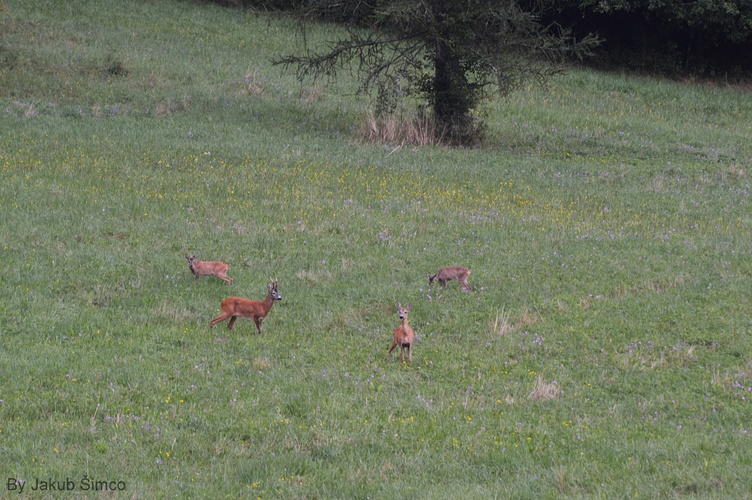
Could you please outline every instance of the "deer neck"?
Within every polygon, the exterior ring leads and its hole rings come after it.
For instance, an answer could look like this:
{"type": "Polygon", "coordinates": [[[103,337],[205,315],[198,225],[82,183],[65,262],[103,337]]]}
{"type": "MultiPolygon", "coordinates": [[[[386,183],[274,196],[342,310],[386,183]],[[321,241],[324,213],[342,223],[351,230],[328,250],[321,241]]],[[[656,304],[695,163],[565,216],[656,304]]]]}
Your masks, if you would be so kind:
{"type": "Polygon", "coordinates": [[[269,292],[266,297],[262,304],[263,304],[263,308],[266,314],[267,313],[271,310],[271,309],[274,303],[274,300],[272,296],[271,292],[269,292]]]}

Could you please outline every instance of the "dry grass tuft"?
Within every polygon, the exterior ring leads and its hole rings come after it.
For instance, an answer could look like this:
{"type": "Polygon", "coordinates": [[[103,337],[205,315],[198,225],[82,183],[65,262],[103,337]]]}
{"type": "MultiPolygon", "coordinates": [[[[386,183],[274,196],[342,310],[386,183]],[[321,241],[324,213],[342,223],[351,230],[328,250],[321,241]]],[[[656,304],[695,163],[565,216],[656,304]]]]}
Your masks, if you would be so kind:
{"type": "Polygon", "coordinates": [[[376,117],[372,111],[368,111],[365,116],[360,126],[359,134],[361,139],[366,143],[389,144],[396,144],[400,145],[409,144],[419,146],[436,146],[445,144],[444,138],[438,133],[433,119],[426,112],[420,112],[413,115],[390,115],[383,117],[376,117]]]}
{"type": "Polygon", "coordinates": [[[510,312],[502,308],[496,315],[494,319],[490,321],[490,331],[492,335],[503,336],[523,328],[528,328],[537,323],[543,320],[542,316],[536,312],[532,312],[528,309],[523,310],[517,320],[512,321],[510,317],[510,312]]]}
{"type": "Polygon", "coordinates": [[[512,330],[512,325],[509,319],[510,313],[503,308],[497,314],[491,325],[491,333],[495,335],[503,336],[508,333],[512,330]]]}
{"type": "Polygon", "coordinates": [[[325,95],[325,88],[320,86],[311,86],[303,89],[301,93],[301,102],[306,105],[310,105],[315,103],[321,100],[325,95]]]}
{"type": "Polygon", "coordinates": [[[271,363],[269,359],[265,357],[255,357],[252,363],[253,368],[258,371],[263,371],[269,369],[271,365],[271,363]]]}
{"type": "Polygon", "coordinates": [[[242,80],[242,93],[249,96],[261,96],[265,91],[265,85],[268,81],[268,79],[260,76],[258,67],[251,71],[249,66],[242,80]]]}
{"type": "MultiPolygon", "coordinates": [[[[619,286],[605,297],[608,298],[622,299],[627,297],[647,294],[652,293],[664,293],[673,289],[685,286],[695,281],[695,278],[686,273],[681,273],[672,277],[660,279],[654,279],[648,280],[628,286],[619,286]]],[[[589,298],[582,298],[581,305],[589,304],[589,298]]]]}
{"type": "Polygon", "coordinates": [[[155,114],[158,116],[168,116],[174,113],[179,112],[185,111],[188,109],[190,102],[190,96],[184,96],[182,100],[178,103],[174,103],[170,101],[165,102],[157,104],[155,108],[155,114]]]}
{"type": "Polygon", "coordinates": [[[159,116],[166,116],[172,114],[172,107],[170,103],[166,103],[160,103],[156,106],[155,111],[156,115],[159,116]]]}
{"type": "Polygon", "coordinates": [[[721,180],[726,183],[729,180],[741,179],[746,177],[746,173],[742,167],[737,164],[733,164],[722,170],[721,175],[721,180]]]}
{"type": "Polygon", "coordinates": [[[139,80],[139,86],[145,89],[150,89],[163,88],[169,84],[169,79],[161,73],[156,72],[152,72],[139,80]]]}
{"type": "Polygon", "coordinates": [[[197,316],[196,312],[188,308],[181,306],[177,306],[167,301],[164,301],[159,305],[155,311],[155,316],[176,322],[185,322],[195,320],[197,316]]]}
{"type": "Polygon", "coordinates": [[[538,401],[543,401],[556,398],[561,394],[561,390],[555,381],[549,383],[543,382],[543,378],[540,374],[536,380],[533,391],[529,394],[529,398],[538,401]]]}
{"type": "Polygon", "coordinates": [[[32,103],[24,113],[27,118],[32,117],[38,116],[38,112],[34,104],[32,103]]]}
{"type": "Polygon", "coordinates": [[[296,273],[296,277],[302,281],[315,285],[321,282],[329,282],[334,280],[334,274],[329,271],[298,270],[296,273]]]}
{"type": "Polygon", "coordinates": [[[528,309],[525,309],[517,323],[516,328],[529,327],[543,320],[543,318],[540,314],[536,312],[532,312],[528,309]]]}
{"type": "Polygon", "coordinates": [[[560,465],[551,469],[554,477],[554,482],[559,493],[565,494],[570,491],[570,487],[567,480],[567,471],[565,465],[560,465]]]}

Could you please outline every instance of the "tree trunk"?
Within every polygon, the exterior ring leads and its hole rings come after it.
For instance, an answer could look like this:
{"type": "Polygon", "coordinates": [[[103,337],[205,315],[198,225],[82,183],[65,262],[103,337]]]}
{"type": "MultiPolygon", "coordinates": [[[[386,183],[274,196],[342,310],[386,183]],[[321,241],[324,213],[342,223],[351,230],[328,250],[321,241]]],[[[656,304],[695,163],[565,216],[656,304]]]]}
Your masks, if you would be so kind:
{"type": "Polygon", "coordinates": [[[440,129],[440,133],[447,133],[451,136],[458,139],[463,136],[470,122],[469,112],[473,104],[473,98],[466,77],[461,68],[459,59],[445,42],[439,41],[436,45],[433,88],[433,105],[434,117],[440,129]]]}

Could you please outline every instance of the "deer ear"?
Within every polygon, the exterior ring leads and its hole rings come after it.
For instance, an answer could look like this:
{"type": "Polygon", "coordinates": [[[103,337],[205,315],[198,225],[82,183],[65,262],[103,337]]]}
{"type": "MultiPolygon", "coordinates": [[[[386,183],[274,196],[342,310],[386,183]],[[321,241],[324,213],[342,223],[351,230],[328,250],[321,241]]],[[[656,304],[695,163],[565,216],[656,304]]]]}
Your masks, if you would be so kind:
{"type": "Polygon", "coordinates": [[[411,309],[411,303],[409,303],[406,305],[406,309],[409,310],[411,309]]]}

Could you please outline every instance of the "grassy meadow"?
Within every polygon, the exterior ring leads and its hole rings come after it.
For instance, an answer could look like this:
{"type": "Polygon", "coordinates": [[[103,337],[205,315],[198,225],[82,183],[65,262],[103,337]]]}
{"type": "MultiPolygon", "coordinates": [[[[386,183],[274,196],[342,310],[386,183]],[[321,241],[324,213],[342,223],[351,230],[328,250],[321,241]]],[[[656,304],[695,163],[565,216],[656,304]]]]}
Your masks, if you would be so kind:
{"type": "MultiPolygon", "coordinates": [[[[119,498],[501,498],[752,497],[752,204],[752,99],[748,89],[697,82],[673,82],[578,69],[485,106],[489,138],[478,150],[365,144],[358,135],[369,101],[350,95],[355,86],[345,75],[336,82],[301,85],[269,60],[301,46],[292,23],[189,1],[0,0],[0,430],[0,498],[87,497],[97,493],[119,498]],[[209,328],[223,298],[233,295],[261,300],[270,277],[277,278],[283,300],[274,304],[260,337],[250,320],[209,328]],[[411,365],[386,354],[398,321],[395,302],[411,302],[410,323],[417,335],[411,365]],[[232,285],[211,277],[193,279],[184,256],[228,262],[232,285]],[[470,267],[471,294],[456,283],[429,286],[425,274],[450,264],[470,267]]],[[[332,26],[310,30],[308,39],[323,44],[332,26]]]]}

